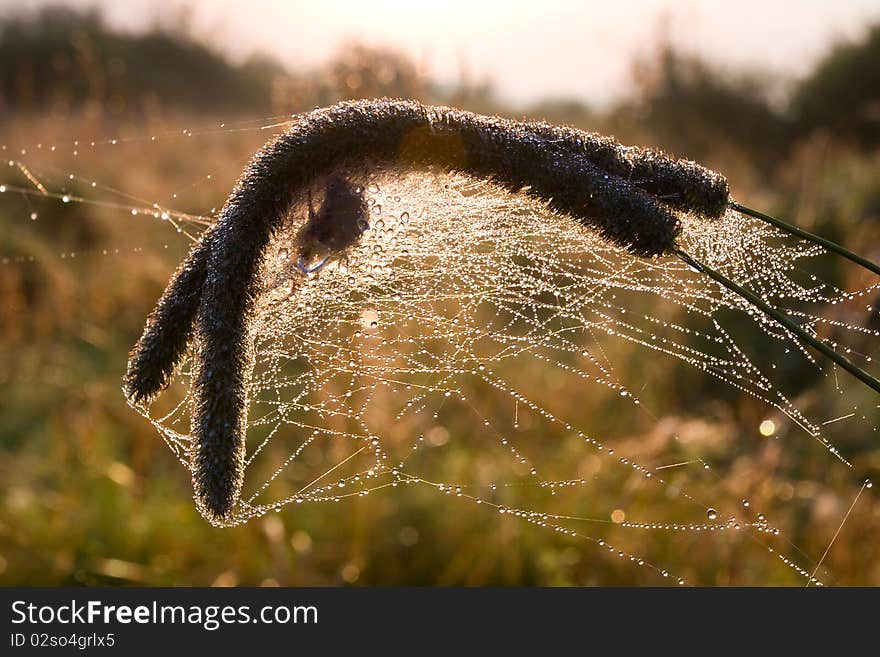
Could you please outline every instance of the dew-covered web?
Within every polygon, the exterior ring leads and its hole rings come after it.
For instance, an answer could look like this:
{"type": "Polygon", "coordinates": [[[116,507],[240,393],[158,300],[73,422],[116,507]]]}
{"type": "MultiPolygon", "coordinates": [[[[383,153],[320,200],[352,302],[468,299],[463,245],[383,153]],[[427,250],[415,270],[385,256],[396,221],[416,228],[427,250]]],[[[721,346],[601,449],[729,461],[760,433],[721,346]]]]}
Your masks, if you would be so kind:
{"type": "MultiPolygon", "coordinates": [[[[370,225],[356,246],[308,274],[297,266],[294,239],[302,215],[270,245],[256,323],[256,364],[251,380],[245,487],[229,524],[237,525],[289,506],[332,504],[342,523],[352,497],[413,495],[416,489],[447,498],[443,507],[449,515],[497,512],[482,528],[489,535],[503,522],[520,522],[565,536],[601,569],[610,559],[628,564],[641,583],[699,583],[690,553],[737,561],[765,583],[836,583],[815,546],[827,546],[848,508],[869,487],[859,442],[876,440],[877,396],[816,356],[760,311],[673,257],[642,260],[608,244],[576,221],[555,215],[539,203],[474,180],[435,172],[383,172],[364,182],[370,225]],[[826,504],[818,515],[816,539],[788,533],[791,510],[826,504]],[[776,474],[798,460],[822,463],[822,471],[792,465],[793,476],[776,474]]],[[[876,282],[848,292],[813,274],[825,251],[731,211],[717,222],[685,216],[680,245],[694,257],[757,294],[868,370],[877,340],[876,282]]],[[[191,469],[189,360],[168,389],[144,413],[185,468],[191,469]]],[[[118,203],[120,213],[146,213],[194,236],[212,213],[190,214],[114,190],[74,196],[32,185],[7,183],[2,190],[57,198],[58,202],[118,203]]],[[[17,157],[8,163],[13,171],[31,170],[17,157]]]]}

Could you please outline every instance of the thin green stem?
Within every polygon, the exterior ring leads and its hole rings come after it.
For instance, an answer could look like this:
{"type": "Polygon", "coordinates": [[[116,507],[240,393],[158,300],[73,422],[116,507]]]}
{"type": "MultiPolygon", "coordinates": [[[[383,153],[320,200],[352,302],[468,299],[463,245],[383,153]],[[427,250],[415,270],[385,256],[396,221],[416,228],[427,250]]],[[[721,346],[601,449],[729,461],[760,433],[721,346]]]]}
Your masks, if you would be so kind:
{"type": "Polygon", "coordinates": [[[818,351],[880,394],[880,381],[856,365],[851,361],[808,333],[790,318],[768,304],[755,294],[693,258],[681,249],[676,248],[672,251],[691,267],[705,274],[729,290],[743,298],[766,314],[804,342],[818,351]]]}
{"type": "Polygon", "coordinates": [[[788,233],[820,245],[860,265],[876,274],[880,275],[880,266],[850,251],[841,245],[797,227],[787,222],[731,201],[730,207],[739,212],[766,222],[788,233]]]}

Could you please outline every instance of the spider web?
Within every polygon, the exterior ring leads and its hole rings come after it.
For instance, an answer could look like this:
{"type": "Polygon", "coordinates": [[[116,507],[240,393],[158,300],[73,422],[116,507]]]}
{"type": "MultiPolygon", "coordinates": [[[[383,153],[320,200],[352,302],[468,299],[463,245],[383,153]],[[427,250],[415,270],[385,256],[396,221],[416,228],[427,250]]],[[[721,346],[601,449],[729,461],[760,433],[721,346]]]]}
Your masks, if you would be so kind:
{"type": "MultiPolygon", "coordinates": [[[[734,504],[702,482],[682,487],[665,474],[679,462],[705,471],[710,466],[673,434],[660,451],[639,445],[639,434],[650,434],[660,412],[645,393],[651,376],[628,377],[614,364],[621,359],[677,359],[759,401],[778,422],[789,422],[846,467],[850,463],[774,381],[776,365],[725,328],[721,311],[742,315],[787,357],[821,366],[780,328],[740,299],[674,260],[642,260],[608,245],[575,221],[551,215],[539,205],[473,180],[427,174],[400,174],[371,181],[367,189],[372,226],[355,249],[301,280],[289,234],[270,246],[266,286],[258,312],[245,489],[231,524],[239,524],[287,505],[337,502],[391,488],[421,486],[590,543],[665,577],[676,575],[642,557],[633,540],[606,541],[601,525],[611,523],[635,533],[667,531],[780,535],[780,529],[741,499],[734,504]],[[639,512],[603,508],[590,498],[596,489],[619,490],[639,512]],[[651,497],[673,489],[679,510],[655,509],[651,497]],[[453,465],[449,460],[464,453],[475,462],[453,465]],[[600,408],[611,417],[592,417],[600,408]]],[[[781,243],[771,230],[733,213],[716,223],[689,217],[681,243],[687,250],[814,328],[829,321],[816,314],[827,303],[857,298],[824,285],[798,283],[800,261],[822,254],[820,247],[781,243]]],[[[190,466],[189,397],[185,395],[171,412],[151,419],[184,466],[190,466]]],[[[812,583],[809,565],[786,559],[788,566],[812,583]]],[[[182,376],[179,389],[189,390],[188,376],[182,376]]]]}
{"type": "MultiPolygon", "coordinates": [[[[475,513],[478,506],[498,513],[497,523],[516,521],[565,536],[577,545],[638,570],[634,581],[646,583],[701,583],[687,547],[710,541],[717,559],[744,559],[755,572],[750,581],[819,584],[834,576],[821,567],[822,555],[805,553],[775,517],[788,520],[790,508],[827,495],[852,504],[870,484],[850,461],[876,433],[877,402],[749,304],[673,258],[640,259],[606,243],[574,220],[552,214],[541,204],[470,179],[426,172],[395,172],[366,181],[371,225],[356,246],[307,276],[297,267],[293,239],[302,217],[292,217],[292,228],[271,243],[256,323],[256,365],[252,376],[244,489],[229,525],[239,525],[292,505],[338,504],[341,523],[347,501],[374,495],[416,495],[418,491],[450,498],[444,505],[453,514],[475,513]],[[775,474],[755,439],[779,443],[779,459],[797,462],[770,487],[760,477],[775,474]],[[670,416],[666,408],[681,398],[693,400],[690,412],[670,416]],[[819,453],[831,475],[812,473],[804,463],[819,453]],[[663,548],[672,534],[680,548],[671,554],[663,548]],[[779,561],[789,574],[779,579],[779,561]]],[[[785,237],[765,225],[732,212],[716,222],[685,216],[680,245],[699,260],[757,294],[869,369],[878,332],[869,324],[878,283],[851,293],[812,275],[823,249],[785,237]]],[[[185,363],[170,389],[149,408],[140,408],[184,467],[191,470],[190,363],[185,363]]],[[[119,210],[169,221],[182,234],[211,220],[145,202],[111,189],[119,210]]],[[[61,202],[109,203],[98,199],[38,189],[61,202]]],[[[822,525],[829,540],[842,512],[822,525]]],[[[31,171],[17,158],[8,163],[26,176],[31,171]]],[[[34,190],[6,184],[3,190],[34,194],[34,190]]]]}

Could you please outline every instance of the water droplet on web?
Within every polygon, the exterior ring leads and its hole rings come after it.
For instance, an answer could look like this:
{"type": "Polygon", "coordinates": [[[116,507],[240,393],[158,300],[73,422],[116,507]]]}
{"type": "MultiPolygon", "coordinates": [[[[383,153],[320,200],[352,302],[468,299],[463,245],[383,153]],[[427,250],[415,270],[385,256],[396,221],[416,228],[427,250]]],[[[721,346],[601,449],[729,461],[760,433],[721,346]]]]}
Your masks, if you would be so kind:
{"type": "Polygon", "coordinates": [[[716,520],[718,516],[717,511],[713,508],[709,508],[706,513],[707,517],[710,521],[712,521],[716,520]]]}
{"type": "Polygon", "coordinates": [[[379,317],[377,311],[373,308],[366,308],[361,312],[360,319],[360,324],[363,329],[374,329],[378,327],[378,321],[379,317]]]}
{"type": "Polygon", "coordinates": [[[300,257],[297,262],[297,268],[302,272],[306,274],[315,274],[323,268],[329,260],[329,256],[324,253],[319,253],[315,252],[305,257],[300,257]]]}

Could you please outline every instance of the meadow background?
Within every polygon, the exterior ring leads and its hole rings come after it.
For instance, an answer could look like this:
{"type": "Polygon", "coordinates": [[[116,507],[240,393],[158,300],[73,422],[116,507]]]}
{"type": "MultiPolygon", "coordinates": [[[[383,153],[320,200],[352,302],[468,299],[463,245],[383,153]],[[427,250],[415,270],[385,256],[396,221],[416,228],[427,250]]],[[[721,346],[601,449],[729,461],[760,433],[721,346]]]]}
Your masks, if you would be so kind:
{"type": "MultiPolygon", "coordinates": [[[[343,512],[334,504],[290,510],[229,531],[211,528],[194,510],[189,479],[145,421],[126,406],[120,388],[128,350],[142,331],[143,321],[190,243],[164,225],[131,217],[115,208],[45,202],[4,193],[0,205],[0,585],[106,585],[541,584],[562,585],[646,583],[642,575],[523,523],[470,510],[457,517],[442,497],[389,495],[351,502],[343,512]]],[[[578,99],[548,99],[510,107],[495,92],[491,79],[438,83],[415,60],[395,49],[351,41],[321,65],[294,67],[266,55],[235,62],[179,25],[164,24],[136,33],[109,28],[98,12],[58,7],[0,17],[0,142],[12,154],[41,145],[66,144],[52,164],[83,172],[106,185],[197,214],[219,207],[242,166],[269,134],[258,129],[146,143],[144,137],[206,126],[273,123],[268,119],[354,98],[403,97],[514,117],[538,118],[614,135],[623,142],[652,145],[699,161],[727,175],[738,197],[880,261],[880,23],[867,27],[858,38],[839,41],[804,75],[788,80],[759,69],[723,68],[682,49],[661,30],[631,67],[632,87],[622,98],[598,108],[578,99]],[[75,136],[120,137],[120,143],[71,153],[75,136]]],[[[787,517],[774,517],[799,547],[814,557],[821,554],[861,482],[855,475],[828,474],[828,456],[801,440],[765,441],[756,431],[763,411],[722,385],[702,385],[698,376],[670,359],[653,375],[674,382],[659,400],[669,422],[692,425],[710,409],[714,423],[699,429],[713,436],[714,454],[754,503],[784,499],[787,517]]],[[[689,580],[705,584],[799,583],[784,566],[735,559],[736,547],[672,534],[653,538],[652,555],[679,563],[689,580]]],[[[870,491],[825,561],[838,584],[880,584],[880,510],[870,491]]],[[[866,477],[880,470],[876,415],[835,436],[866,477]]],[[[833,258],[819,262],[822,276],[850,289],[874,283],[870,276],[833,258]]],[[[813,404],[834,392],[828,381],[792,371],[790,389],[813,404]]],[[[582,399],[572,399],[572,414],[598,412],[582,399]]],[[[19,172],[11,168],[0,179],[23,185],[19,172]]],[[[88,195],[75,181],[67,191],[88,195]]],[[[644,365],[636,358],[628,359],[633,372],[644,365]]],[[[876,329],[877,315],[861,319],[876,329]]]]}

